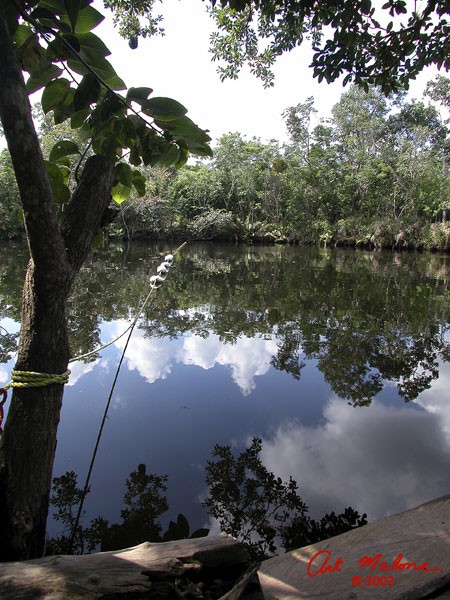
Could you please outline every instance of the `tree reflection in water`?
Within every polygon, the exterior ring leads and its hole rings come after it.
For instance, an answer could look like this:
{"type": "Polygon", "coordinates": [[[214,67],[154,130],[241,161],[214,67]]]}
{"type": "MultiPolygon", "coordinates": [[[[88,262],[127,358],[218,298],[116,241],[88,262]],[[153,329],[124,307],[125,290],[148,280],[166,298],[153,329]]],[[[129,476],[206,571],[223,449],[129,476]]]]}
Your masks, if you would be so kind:
{"type": "MultiPolygon", "coordinates": [[[[275,554],[280,547],[288,550],[317,542],[367,524],[367,514],[361,515],[349,506],[342,514],[328,513],[317,521],[308,516],[308,508],[298,494],[296,481],[291,477],[286,483],[272,473],[263,465],[260,455],[262,444],[260,439],[254,437],[251,443],[238,457],[233,454],[230,446],[216,445],[205,469],[208,492],[203,504],[209,515],[218,521],[221,530],[240,540],[254,560],[262,560],[275,554]]],[[[202,528],[190,534],[189,522],[183,514],[179,514],[176,522],[171,521],[166,532],[162,534],[162,526],[158,520],[169,508],[165,495],[167,476],[147,474],[145,465],[140,464],[136,471],[131,472],[126,482],[126,491],[123,499],[125,506],[121,513],[122,522],[111,524],[100,516],[92,520],[89,528],[76,524],[75,513],[84,493],[77,486],[77,477],[73,471],[53,480],[52,506],[56,509],[54,518],[62,525],[64,531],[58,536],[48,540],[46,552],[50,554],[78,554],[98,548],[102,551],[113,550],[134,546],[145,541],[157,542],[199,537],[209,534],[209,529],[202,528]],[[72,537],[74,526],[77,532],[72,537]]]]}
{"type": "MultiPolygon", "coordinates": [[[[449,257],[445,256],[282,247],[233,247],[196,244],[186,247],[176,261],[176,276],[166,280],[161,299],[149,307],[141,325],[146,336],[174,338],[188,333],[204,337],[215,333],[223,343],[232,344],[240,337],[275,336],[278,348],[271,361],[274,367],[299,379],[307,360],[314,360],[335,393],[355,405],[368,405],[387,381],[396,383],[399,394],[407,401],[414,399],[438,377],[440,361],[448,361],[450,350],[449,321],[449,257]]],[[[129,254],[119,245],[97,252],[82,272],[73,291],[69,315],[73,355],[84,354],[99,346],[100,322],[131,318],[148,290],[148,274],[165,249],[156,246],[135,246],[129,254]]],[[[19,312],[21,271],[16,248],[2,263],[0,274],[0,317],[17,318],[19,312]]],[[[0,330],[0,357],[9,356],[14,348],[13,339],[0,330]]],[[[87,360],[95,361],[95,354],[87,360]]]]}
{"type": "MultiPolygon", "coordinates": [[[[386,501],[382,511],[409,507],[397,500],[408,496],[410,502],[426,500],[416,490],[430,489],[429,494],[446,493],[443,481],[449,463],[444,442],[445,420],[423,406],[426,394],[418,396],[432,385],[442,399],[440,387],[447,377],[450,346],[449,256],[441,255],[285,247],[259,247],[188,244],[177,257],[173,271],[146,310],[128,350],[130,372],[136,368],[141,378],[134,378],[122,411],[110,426],[114,443],[125,431],[131,454],[146,435],[152,461],[159,443],[165,460],[153,469],[173,473],[166,465],[190,438],[207,434],[196,459],[184,457],[177,476],[183,477],[191,462],[202,465],[213,442],[258,435],[264,439],[264,464],[280,473],[274,455],[287,457],[284,473],[295,473],[306,495],[307,482],[311,511],[318,496],[330,498],[331,511],[337,498],[342,507],[364,497],[359,507],[380,517],[382,501],[368,506],[376,488],[386,501]],[[206,371],[215,364],[231,366],[234,383],[222,398],[216,376],[220,378],[220,369],[208,375],[214,391],[207,390],[195,406],[201,410],[179,411],[180,407],[195,401],[188,384],[179,383],[193,363],[206,371]],[[175,365],[180,366],[168,398],[159,386],[160,404],[149,401],[149,383],[163,380],[175,365]],[[159,415],[180,437],[166,443],[150,421],[164,403],[159,415]],[[364,478],[360,472],[361,456],[376,456],[381,444],[387,455],[372,463],[364,478]],[[394,387],[405,403],[417,399],[408,409],[391,391],[386,407],[372,401],[394,387]],[[271,379],[256,390],[254,379],[270,370],[271,379]],[[316,397],[313,386],[324,379],[330,386],[316,397]],[[387,482],[396,480],[404,473],[403,484],[390,493],[387,482]],[[351,407],[367,406],[374,403],[365,422],[361,416],[368,411],[353,411],[351,407]],[[342,465],[348,459],[349,468],[336,468],[338,446],[342,465]],[[408,452],[413,456],[414,469],[405,466],[408,452]],[[347,480],[351,468],[361,476],[347,480]],[[178,393],[176,412],[168,413],[178,393]],[[353,451],[342,452],[351,438],[353,451]],[[430,449],[426,438],[432,435],[435,446],[430,449]],[[293,384],[285,401],[286,382],[293,384]],[[324,450],[331,442],[333,456],[324,450]],[[150,424],[142,423],[144,410],[150,424]],[[305,476],[309,464],[315,472],[305,476]],[[325,469],[324,457],[332,464],[325,469]],[[385,430],[390,427],[390,443],[385,430]],[[244,395],[249,402],[238,402],[244,395]],[[258,421],[265,410],[268,416],[258,421]],[[312,377],[318,370],[322,377],[312,377]]],[[[74,286],[69,315],[72,351],[75,356],[95,349],[100,343],[101,329],[123,331],[148,293],[149,277],[169,249],[168,244],[111,245],[93,254],[74,286]]],[[[96,366],[113,364],[121,350],[119,343],[111,354],[91,355],[89,364],[74,363],[73,383],[79,370],[86,376],[82,383],[67,388],[59,449],[70,435],[70,457],[81,474],[80,421],[85,436],[95,428],[95,410],[101,410],[99,395],[109,383],[107,377],[91,392],[96,366]]],[[[11,245],[2,248],[0,267],[0,357],[3,362],[14,353],[18,320],[25,255],[22,247],[11,245]]],[[[116,451],[109,466],[116,471],[119,460],[121,482],[134,464],[149,460],[137,450],[130,465],[116,451]]],[[[8,365],[0,364],[2,383],[8,376],[8,365]]],[[[194,369],[189,370],[193,382],[200,381],[194,369]]],[[[187,532],[182,519],[173,526],[187,532]]],[[[186,479],[200,477],[193,468],[186,479]]],[[[125,535],[121,522],[115,532],[125,535]]],[[[102,486],[110,485],[105,475],[102,486]]]]}

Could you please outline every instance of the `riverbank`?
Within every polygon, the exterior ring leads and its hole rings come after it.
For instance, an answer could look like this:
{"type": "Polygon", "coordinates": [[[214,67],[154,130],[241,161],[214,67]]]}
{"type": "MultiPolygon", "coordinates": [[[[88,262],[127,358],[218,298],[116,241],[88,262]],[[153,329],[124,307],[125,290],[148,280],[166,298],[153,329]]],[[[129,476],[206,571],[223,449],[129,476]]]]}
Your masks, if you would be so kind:
{"type": "Polygon", "coordinates": [[[175,240],[206,241],[258,244],[285,244],[330,247],[350,247],[364,249],[376,249],[450,252],[450,221],[435,223],[418,222],[410,223],[399,220],[389,220],[366,223],[353,219],[341,220],[333,225],[322,223],[320,227],[300,231],[280,225],[259,222],[254,224],[245,226],[228,218],[225,225],[210,221],[208,227],[191,227],[189,223],[181,223],[176,227],[165,230],[153,230],[148,228],[130,227],[124,228],[115,224],[108,230],[108,237],[114,239],[171,241],[175,240]]]}

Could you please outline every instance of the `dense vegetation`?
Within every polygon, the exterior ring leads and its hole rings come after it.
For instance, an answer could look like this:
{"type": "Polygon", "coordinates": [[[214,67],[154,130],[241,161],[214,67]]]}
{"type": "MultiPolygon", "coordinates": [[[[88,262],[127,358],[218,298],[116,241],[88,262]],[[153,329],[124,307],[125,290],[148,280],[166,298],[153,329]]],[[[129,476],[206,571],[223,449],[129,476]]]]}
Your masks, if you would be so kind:
{"type": "MultiPolygon", "coordinates": [[[[289,142],[285,144],[274,141],[266,143],[256,138],[247,141],[240,133],[229,133],[218,140],[213,159],[187,166],[180,171],[164,167],[147,168],[147,191],[144,197],[132,196],[120,206],[120,214],[108,232],[112,236],[130,238],[139,237],[205,239],[336,244],[377,247],[449,249],[450,225],[448,221],[450,182],[447,160],[449,130],[439,111],[450,106],[450,80],[440,76],[428,85],[427,96],[436,102],[406,100],[404,94],[386,96],[374,87],[367,92],[352,86],[334,107],[331,119],[312,126],[315,111],[313,98],[288,109],[282,114],[289,134],[289,142]]],[[[3,151],[0,167],[0,237],[14,237],[20,233],[18,194],[8,154],[3,151]]],[[[41,119],[40,140],[46,154],[59,139],[74,138],[68,125],[53,126],[48,116],[41,119]]]]}
{"type": "MultiPolygon", "coordinates": [[[[285,482],[278,478],[263,465],[260,455],[262,448],[262,440],[254,437],[250,445],[236,457],[229,446],[216,445],[205,467],[205,480],[208,492],[202,504],[209,516],[219,523],[221,531],[233,536],[243,544],[252,559],[263,560],[279,552],[281,547],[287,550],[312,544],[367,524],[367,514],[361,515],[350,506],[341,513],[326,513],[318,522],[309,516],[309,509],[298,494],[297,482],[291,477],[285,482]]],[[[189,522],[183,514],[179,514],[176,522],[171,520],[164,534],[160,518],[169,508],[166,496],[168,475],[147,474],[145,464],[140,464],[136,471],[131,472],[125,483],[126,489],[123,499],[125,507],[121,512],[121,523],[110,523],[101,516],[94,518],[88,527],[79,525],[75,517],[77,507],[84,497],[83,491],[77,487],[77,477],[75,472],[71,471],[53,479],[53,492],[51,503],[54,509],[54,519],[59,522],[62,528],[61,534],[47,541],[46,554],[80,554],[98,549],[102,551],[116,550],[145,542],[158,542],[201,537],[209,534],[209,528],[200,528],[191,533],[189,522]]]]}
{"type": "MultiPolygon", "coordinates": [[[[106,58],[110,53],[104,42],[91,31],[105,18],[88,0],[27,1],[7,0],[0,2],[0,121],[9,149],[18,186],[30,259],[24,280],[20,343],[14,371],[51,374],[65,380],[70,351],[67,331],[66,306],[71,287],[96,240],[115,215],[110,206],[111,196],[120,203],[135,188],[139,195],[145,195],[145,175],[136,166],[182,167],[190,155],[211,156],[208,134],[186,116],[187,108],[170,98],[151,97],[151,87],[129,88],[124,95],[117,92],[127,88],[106,58]],[[41,88],[44,114],[52,111],[56,125],[69,122],[87,144],[82,148],[68,139],[54,145],[46,161],[43,157],[31,113],[29,95],[41,88]]],[[[337,7],[334,1],[309,2],[252,0],[223,0],[226,36],[213,37],[215,57],[223,57],[231,69],[225,76],[236,76],[234,68],[258,54],[258,39],[271,40],[263,61],[253,61],[253,72],[263,78],[272,58],[311,38],[314,51],[314,75],[332,82],[346,72],[344,83],[355,82],[369,92],[369,85],[379,85],[384,92],[402,90],[427,64],[448,67],[448,3],[437,0],[426,2],[424,8],[408,10],[406,0],[389,0],[377,11],[370,0],[360,0],[337,7]],[[383,26],[387,13],[393,20],[383,26]]],[[[0,449],[0,560],[18,560],[42,554],[56,438],[63,393],[63,383],[42,386],[39,392],[12,380],[13,394],[0,449]]],[[[105,2],[132,48],[137,48],[139,35],[152,34],[160,20],[152,14],[154,0],[109,0],[105,2]],[[149,22],[143,29],[134,26],[143,18],[149,22]]],[[[193,233],[205,238],[218,217],[222,230],[245,224],[252,238],[258,205],[239,203],[235,214],[229,208],[199,212],[193,233]]],[[[324,224],[337,195],[329,190],[334,181],[324,180],[328,187],[319,197],[325,209],[324,224]]],[[[431,204],[431,219],[439,211],[446,226],[445,188],[442,183],[438,206],[431,204]]],[[[388,162],[409,200],[408,177],[388,162]]],[[[322,148],[335,150],[330,130],[324,128],[322,148]]],[[[359,211],[367,209],[359,206],[364,188],[356,179],[358,195],[346,193],[345,199],[356,197],[359,211]]],[[[297,165],[300,172],[310,158],[310,145],[297,165]]],[[[277,193],[275,217],[287,218],[290,208],[280,211],[277,193]]],[[[350,170],[361,169],[357,152],[351,147],[348,156],[357,157],[350,170]]],[[[298,231],[302,219],[293,218],[302,213],[294,209],[290,222],[298,231]]],[[[320,225],[316,233],[326,242],[331,234],[320,225]]],[[[228,198],[234,200],[235,178],[232,174],[228,198]]],[[[260,202],[266,213],[267,197],[265,186],[260,202]]],[[[427,192],[423,201],[418,214],[430,205],[427,192]]],[[[395,242],[408,242],[402,229],[395,242]]],[[[342,216],[331,214],[331,225],[342,216]]],[[[294,198],[309,198],[302,190],[294,198]]],[[[280,163],[275,172],[288,170],[280,163]]],[[[339,188],[346,173],[339,173],[339,188]]],[[[12,175],[7,163],[6,178],[12,175]]],[[[425,173],[434,173],[428,164],[425,173]]],[[[401,212],[409,202],[401,203],[401,212]]]]}

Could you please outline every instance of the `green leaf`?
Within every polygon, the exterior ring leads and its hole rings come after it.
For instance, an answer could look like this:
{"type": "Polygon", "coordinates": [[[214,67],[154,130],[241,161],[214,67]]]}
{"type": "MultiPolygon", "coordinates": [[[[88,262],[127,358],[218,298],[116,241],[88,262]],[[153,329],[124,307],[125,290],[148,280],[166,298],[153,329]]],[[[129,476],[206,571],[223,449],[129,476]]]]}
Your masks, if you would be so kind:
{"type": "Polygon", "coordinates": [[[62,15],[67,14],[67,10],[65,5],[64,0],[41,0],[39,3],[39,9],[46,9],[52,13],[56,15],[62,15]]]}
{"type": "Polygon", "coordinates": [[[119,205],[127,199],[131,192],[131,187],[124,186],[123,184],[119,182],[112,189],[112,197],[119,205]]]}
{"type": "MultiPolygon", "coordinates": [[[[117,90],[126,88],[124,83],[117,75],[113,67],[106,59],[99,55],[99,56],[89,62],[90,67],[98,74],[100,78],[108,84],[112,89],[117,90]]],[[[67,64],[70,69],[82,75],[87,75],[90,71],[82,62],[75,60],[68,60],[67,64]]]]}
{"type": "Polygon", "coordinates": [[[147,100],[148,96],[154,91],[150,88],[146,87],[138,87],[140,88],[130,87],[125,98],[129,101],[133,101],[137,103],[142,105],[143,102],[147,100]]]}
{"type": "Polygon", "coordinates": [[[174,165],[176,169],[181,169],[186,163],[189,157],[189,152],[187,148],[181,147],[179,149],[179,157],[177,161],[174,165]]]}
{"type": "MultiPolygon", "coordinates": [[[[84,142],[91,138],[92,134],[92,126],[90,122],[89,121],[85,121],[81,126],[77,127],[78,131],[77,133],[80,140],[84,142]]],[[[77,116],[81,113],[76,113],[73,118],[77,118],[77,116]]],[[[71,127],[74,128],[76,127],[71,127]]]]}
{"type": "Polygon", "coordinates": [[[77,129],[81,127],[85,122],[88,117],[91,113],[90,107],[85,109],[81,110],[74,113],[71,117],[71,129],[77,129]]]}
{"type": "Polygon", "coordinates": [[[158,160],[158,164],[162,166],[170,166],[177,162],[179,158],[179,149],[177,145],[173,144],[169,144],[168,146],[161,155],[158,160]]]}
{"type": "Polygon", "coordinates": [[[99,99],[101,91],[101,85],[97,79],[90,73],[89,73],[84,76],[79,84],[74,96],[74,107],[75,111],[80,111],[87,108],[99,99]]]}
{"type": "Polygon", "coordinates": [[[49,178],[50,185],[52,190],[55,202],[61,205],[67,203],[70,198],[70,192],[66,184],[70,174],[70,169],[67,168],[45,160],[44,162],[49,178]]]}
{"type": "MultiPolygon", "coordinates": [[[[103,21],[104,17],[101,13],[91,6],[86,6],[79,11],[77,19],[76,26],[74,32],[77,33],[88,33],[103,21]]],[[[61,15],[61,19],[69,23],[70,20],[68,15],[61,15]]]]}
{"type": "Polygon", "coordinates": [[[139,147],[137,144],[132,146],[130,150],[129,161],[133,166],[138,166],[142,163],[139,147]]]}
{"type": "Polygon", "coordinates": [[[60,166],[46,159],[44,162],[47,172],[50,181],[63,183],[67,183],[70,173],[70,169],[63,166],[60,166]]]}
{"type": "Polygon", "coordinates": [[[12,38],[16,46],[16,48],[20,48],[29,38],[35,35],[33,31],[30,27],[26,25],[21,24],[18,25],[14,34],[12,38]]]}
{"type": "Polygon", "coordinates": [[[198,156],[209,157],[213,157],[214,155],[212,150],[208,144],[187,140],[185,140],[186,145],[190,152],[190,153],[194,154],[198,156]]]}
{"type": "Polygon", "coordinates": [[[146,177],[138,170],[133,170],[132,173],[132,183],[135,188],[137,192],[139,197],[143,197],[145,195],[146,187],[146,177]]]}
{"type": "Polygon", "coordinates": [[[102,244],[104,240],[104,232],[102,231],[100,231],[94,238],[91,246],[92,250],[95,250],[99,248],[102,244]]]}
{"type": "Polygon", "coordinates": [[[56,79],[50,82],[46,85],[42,95],[41,103],[43,111],[46,115],[49,111],[53,110],[62,104],[64,104],[66,98],[70,92],[70,84],[68,80],[63,78],[64,79],[56,79]]]}
{"type": "Polygon", "coordinates": [[[72,29],[72,31],[75,31],[77,21],[80,10],[80,0],[64,0],[64,4],[69,18],[72,29]]]}
{"type": "Polygon", "coordinates": [[[170,98],[160,97],[156,97],[142,102],[142,111],[146,114],[156,119],[163,121],[170,121],[183,116],[187,113],[187,109],[177,101],[170,98]]]}
{"type": "Polygon", "coordinates": [[[71,34],[65,34],[56,38],[52,41],[49,44],[46,51],[46,55],[48,59],[54,62],[59,61],[64,61],[68,59],[73,59],[80,50],[80,45],[77,38],[71,34]]]}
{"type": "Polygon", "coordinates": [[[53,115],[55,124],[59,124],[71,117],[74,112],[73,102],[74,94],[74,90],[70,88],[68,93],[60,104],[53,109],[53,115]]]}
{"type": "Polygon", "coordinates": [[[30,94],[40,89],[52,80],[57,78],[63,72],[58,66],[53,64],[44,56],[35,70],[32,71],[26,83],[26,89],[29,95],[30,94]]]}
{"type": "Polygon", "coordinates": [[[42,58],[45,54],[45,50],[41,47],[36,36],[28,38],[21,47],[18,53],[22,68],[26,71],[30,73],[39,67],[40,62],[42,58]]]}
{"type": "Polygon", "coordinates": [[[118,181],[126,187],[131,188],[133,180],[133,175],[132,170],[129,164],[120,162],[115,166],[115,174],[118,181]]]}
{"type": "Polygon", "coordinates": [[[209,142],[211,139],[207,132],[198,127],[190,118],[184,116],[168,122],[162,121],[159,119],[155,120],[156,125],[172,135],[176,139],[183,139],[202,143],[209,142]]]}
{"type": "Polygon", "coordinates": [[[92,60],[110,55],[111,53],[109,49],[99,37],[89,31],[88,33],[79,33],[75,35],[80,45],[80,54],[88,63],[92,60]]]}
{"type": "Polygon", "coordinates": [[[54,199],[57,204],[61,206],[68,203],[71,195],[69,190],[67,186],[63,183],[57,181],[53,182],[51,180],[50,184],[52,189],[54,199]]]}
{"type": "Polygon", "coordinates": [[[50,162],[56,162],[61,158],[80,153],[77,144],[72,141],[68,140],[61,140],[56,143],[53,147],[50,153],[49,158],[50,162]]]}
{"type": "Polygon", "coordinates": [[[127,88],[126,84],[124,82],[116,73],[114,76],[104,79],[105,83],[107,83],[110,88],[116,91],[123,90],[127,88]]]}

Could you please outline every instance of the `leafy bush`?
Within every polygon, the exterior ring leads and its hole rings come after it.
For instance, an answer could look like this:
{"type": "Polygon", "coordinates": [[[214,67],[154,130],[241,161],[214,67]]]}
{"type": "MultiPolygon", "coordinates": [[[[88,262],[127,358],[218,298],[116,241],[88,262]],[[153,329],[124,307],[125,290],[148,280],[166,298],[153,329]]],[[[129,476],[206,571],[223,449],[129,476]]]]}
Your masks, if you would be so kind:
{"type": "Polygon", "coordinates": [[[450,222],[446,222],[442,223],[433,223],[429,228],[424,236],[424,245],[426,249],[433,250],[445,250],[445,251],[449,249],[450,231],[450,222]]]}
{"type": "Polygon", "coordinates": [[[194,239],[201,240],[224,239],[232,239],[236,230],[233,214],[222,209],[210,209],[195,217],[192,222],[188,225],[188,232],[194,239]]]}
{"type": "Polygon", "coordinates": [[[221,530],[239,539],[252,557],[256,560],[262,560],[275,553],[280,545],[287,549],[307,545],[344,532],[367,523],[366,515],[360,516],[353,508],[347,508],[344,513],[337,515],[333,512],[324,516],[318,523],[308,516],[308,508],[297,493],[297,483],[291,476],[287,483],[278,478],[263,465],[260,456],[262,440],[255,437],[249,447],[236,457],[231,451],[231,447],[216,445],[212,454],[216,460],[207,462],[205,479],[210,493],[203,503],[211,516],[218,520],[221,530]]]}

